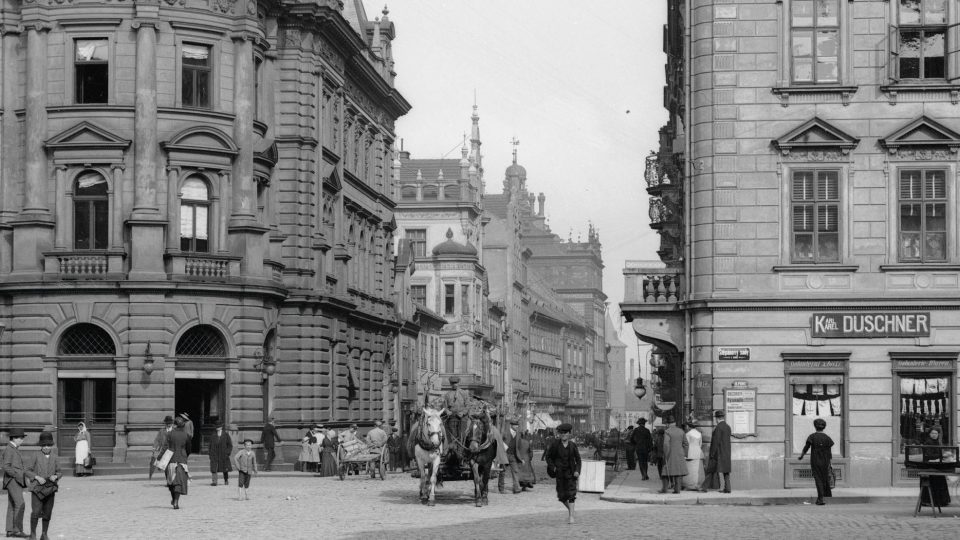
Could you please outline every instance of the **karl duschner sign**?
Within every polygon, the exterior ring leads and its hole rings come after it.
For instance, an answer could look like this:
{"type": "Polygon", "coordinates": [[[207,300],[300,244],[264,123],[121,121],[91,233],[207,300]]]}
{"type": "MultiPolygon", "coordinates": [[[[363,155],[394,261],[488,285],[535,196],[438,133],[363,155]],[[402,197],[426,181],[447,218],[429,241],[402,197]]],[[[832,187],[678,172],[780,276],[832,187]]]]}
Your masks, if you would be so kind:
{"type": "Polygon", "coordinates": [[[811,320],[812,333],[813,337],[879,338],[884,337],[930,337],[930,312],[856,312],[840,313],[814,313],[811,320]]]}

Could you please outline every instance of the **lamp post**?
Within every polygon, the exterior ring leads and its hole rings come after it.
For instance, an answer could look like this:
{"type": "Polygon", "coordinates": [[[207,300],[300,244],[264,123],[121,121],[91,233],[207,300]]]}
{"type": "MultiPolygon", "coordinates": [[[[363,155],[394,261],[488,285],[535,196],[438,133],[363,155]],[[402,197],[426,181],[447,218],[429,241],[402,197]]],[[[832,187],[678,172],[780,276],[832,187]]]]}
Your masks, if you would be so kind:
{"type": "Polygon", "coordinates": [[[151,353],[151,342],[148,342],[144,355],[144,359],[143,368],[144,373],[149,376],[154,370],[154,359],[151,353]]]}
{"type": "Polygon", "coordinates": [[[258,362],[254,364],[254,368],[259,370],[263,374],[268,377],[272,375],[276,372],[276,366],[277,362],[269,356],[264,356],[262,349],[258,348],[254,353],[254,359],[258,362]]]}

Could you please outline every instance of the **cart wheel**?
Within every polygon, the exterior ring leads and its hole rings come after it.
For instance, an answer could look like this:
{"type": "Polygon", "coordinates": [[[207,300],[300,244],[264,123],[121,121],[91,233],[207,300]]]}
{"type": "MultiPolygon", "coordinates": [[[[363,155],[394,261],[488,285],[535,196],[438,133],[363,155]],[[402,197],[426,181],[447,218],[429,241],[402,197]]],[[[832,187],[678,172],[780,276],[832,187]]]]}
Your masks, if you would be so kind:
{"type": "Polygon", "coordinates": [[[379,462],[379,471],[380,477],[382,481],[386,479],[386,465],[385,452],[382,452],[379,462]]]}

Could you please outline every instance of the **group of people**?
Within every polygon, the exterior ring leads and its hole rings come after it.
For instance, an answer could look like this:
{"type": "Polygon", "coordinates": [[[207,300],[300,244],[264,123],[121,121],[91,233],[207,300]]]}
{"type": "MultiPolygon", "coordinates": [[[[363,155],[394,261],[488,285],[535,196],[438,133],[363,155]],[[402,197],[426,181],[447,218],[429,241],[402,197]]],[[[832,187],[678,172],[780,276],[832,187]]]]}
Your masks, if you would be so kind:
{"type": "Polygon", "coordinates": [[[0,460],[2,467],[3,486],[7,493],[8,502],[6,516],[6,537],[37,539],[37,525],[41,525],[39,539],[49,540],[48,532],[56,494],[62,474],[57,455],[54,451],[54,434],[46,430],[39,435],[40,451],[25,455],[20,449],[26,436],[22,428],[11,428],[8,434],[9,442],[3,450],[0,460]],[[30,534],[24,533],[25,500],[23,492],[31,492],[30,534]]]}
{"type": "MultiPolygon", "coordinates": [[[[360,440],[370,449],[380,449],[388,453],[387,466],[388,470],[403,470],[404,464],[401,455],[403,445],[397,427],[392,427],[389,436],[384,429],[382,421],[376,420],[372,428],[361,438],[357,424],[352,424],[340,433],[333,429],[326,429],[320,424],[316,424],[307,430],[301,440],[301,449],[298,460],[300,471],[317,473],[321,476],[333,476],[338,474],[338,464],[337,451],[341,444],[349,445],[350,441],[360,440]]],[[[359,464],[353,463],[347,474],[359,474],[359,464]]],[[[370,468],[372,476],[375,465],[370,468]]]]}

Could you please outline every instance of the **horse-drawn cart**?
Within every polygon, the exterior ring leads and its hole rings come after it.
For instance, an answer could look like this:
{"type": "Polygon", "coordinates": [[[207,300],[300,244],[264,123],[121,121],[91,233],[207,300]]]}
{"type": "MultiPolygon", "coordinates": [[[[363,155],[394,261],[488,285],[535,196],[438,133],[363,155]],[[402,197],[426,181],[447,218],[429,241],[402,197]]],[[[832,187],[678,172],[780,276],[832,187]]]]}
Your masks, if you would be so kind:
{"type": "Polygon", "coordinates": [[[610,441],[610,444],[602,443],[598,444],[593,458],[598,461],[604,461],[606,465],[612,466],[615,472],[619,471],[626,462],[626,448],[619,439],[615,444],[610,441]]]}
{"type": "Polygon", "coordinates": [[[343,480],[351,468],[355,469],[363,473],[369,473],[373,478],[378,471],[381,479],[385,481],[387,453],[386,447],[373,447],[361,440],[355,439],[341,443],[338,448],[337,453],[338,472],[340,480],[343,480]]]}

